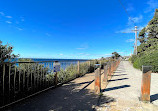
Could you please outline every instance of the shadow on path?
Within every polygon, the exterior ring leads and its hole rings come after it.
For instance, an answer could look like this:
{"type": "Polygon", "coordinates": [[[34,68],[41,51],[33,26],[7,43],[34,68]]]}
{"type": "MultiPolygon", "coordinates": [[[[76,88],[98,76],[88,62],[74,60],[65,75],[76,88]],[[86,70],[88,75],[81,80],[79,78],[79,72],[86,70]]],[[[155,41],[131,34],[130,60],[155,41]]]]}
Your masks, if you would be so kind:
{"type": "MultiPolygon", "coordinates": [[[[85,88],[90,85],[94,80],[93,79],[91,80],[86,80],[80,83],[70,82],[68,84],[64,84],[63,86],[55,88],[55,89],[47,91],[32,97],[21,102],[13,105],[7,109],[5,110],[10,111],[76,111],[81,110],[81,111],[85,110],[92,111],[95,105],[97,105],[99,96],[100,95],[96,95],[88,89],[85,88]],[[84,88],[83,86],[84,84],[84,88]]],[[[104,102],[99,102],[100,105],[105,103],[109,103],[114,101],[114,98],[113,98],[106,96],[102,96],[101,99],[104,102]]]]}
{"type": "Polygon", "coordinates": [[[107,91],[116,90],[118,89],[130,87],[130,85],[124,85],[120,86],[109,88],[103,90],[103,92],[107,91]]]}
{"type": "Polygon", "coordinates": [[[117,81],[121,80],[125,80],[129,78],[122,78],[120,79],[108,80],[108,82],[117,81]]]}
{"type": "Polygon", "coordinates": [[[117,75],[112,75],[115,76],[123,76],[128,74],[119,74],[117,75]]]}
{"type": "Polygon", "coordinates": [[[152,101],[158,100],[158,94],[153,94],[155,95],[151,95],[150,98],[150,102],[154,102],[152,101]]]}
{"type": "Polygon", "coordinates": [[[94,80],[93,80],[89,82],[85,87],[80,90],[81,91],[82,91],[91,84],[94,80]]]}

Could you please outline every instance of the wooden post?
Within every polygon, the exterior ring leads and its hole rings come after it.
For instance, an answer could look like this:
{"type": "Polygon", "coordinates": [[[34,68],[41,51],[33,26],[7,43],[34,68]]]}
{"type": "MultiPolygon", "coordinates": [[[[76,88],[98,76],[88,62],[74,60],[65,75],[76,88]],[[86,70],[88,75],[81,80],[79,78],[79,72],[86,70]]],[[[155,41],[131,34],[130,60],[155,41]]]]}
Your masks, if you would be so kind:
{"type": "Polygon", "coordinates": [[[54,81],[55,87],[56,87],[58,83],[57,72],[54,72],[54,81]]]}
{"type": "Polygon", "coordinates": [[[108,75],[112,76],[111,75],[111,63],[109,62],[108,66],[109,68],[108,75]]]}
{"type": "Polygon", "coordinates": [[[151,74],[152,70],[151,72],[151,66],[142,66],[142,76],[141,91],[141,101],[148,102],[150,102],[150,88],[151,78],[151,74]]]}
{"type": "Polygon", "coordinates": [[[80,74],[80,61],[78,61],[78,69],[77,69],[79,76],[80,74]]]}
{"type": "Polygon", "coordinates": [[[106,63],[104,66],[104,75],[103,82],[107,82],[108,78],[108,73],[107,75],[108,67],[106,63]]]}
{"type": "Polygon", "coordinates": [[[95,87],[94,85],[94,90],[96,94],[100,94],[101,90],[101,72],[100,68],[97,68],[95,71],[95,85],[94,83],[95,87]]]}
{"type": "Polygon", "coordinates": [[[111,63],[111,74],[113,74],[113,60],[111,63]]]}
{"type": "Polygon", "coordinates": [[[88,67],[89,65],[88,72],[91,72],[91,61],[88,61],[88,67]]]}
{"type": "Polygon", "coordinates": [[[116,60],[114,63],[114,71],[116,71],[116,60]]]}

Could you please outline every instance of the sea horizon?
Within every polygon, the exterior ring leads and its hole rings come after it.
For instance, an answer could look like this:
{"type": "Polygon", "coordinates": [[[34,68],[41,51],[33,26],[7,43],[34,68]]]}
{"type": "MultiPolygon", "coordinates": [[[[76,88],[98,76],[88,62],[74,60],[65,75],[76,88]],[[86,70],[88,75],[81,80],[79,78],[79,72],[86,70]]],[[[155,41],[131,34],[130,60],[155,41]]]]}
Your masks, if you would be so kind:
{"type": "Polygon", "coordinates": [[[29,58],[23,57],[25,58],[22,57],[20,57],[16,59],[18,59],[30,59],[39,61],[40,60],[51,60],[55,61],[53,60],[58,61],[58,60],[61,61],[61,60],[64,61],[62,60],[71,61],[71,60],[74,61],[75,60],[76,61],[80,60],[83,61],[81,60],[85,61],[90,60],[94,60],[92,59],[71,59],[57,58],[31,58],[27,57],[29,58]]]}

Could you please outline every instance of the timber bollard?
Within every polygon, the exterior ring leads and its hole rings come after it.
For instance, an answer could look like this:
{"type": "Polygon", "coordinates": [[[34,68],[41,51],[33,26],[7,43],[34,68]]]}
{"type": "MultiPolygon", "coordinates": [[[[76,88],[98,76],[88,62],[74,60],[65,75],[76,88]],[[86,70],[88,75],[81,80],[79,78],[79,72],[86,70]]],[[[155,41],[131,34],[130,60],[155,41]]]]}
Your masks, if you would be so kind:
{"type": "Polygon", "coordinates": [[[111,70],[111,71],[113,75],[114,67],[114,61],[112,61],[111,70]]]}
{"type": "Polygon", "coordinates": [[[113,72],[116,71],[116,61],[114,61],[114,68],[113,72]]]}
{"type": "Polygon", "coordinates": [[[78,61],[78,63],[77,67],[78,65],[77,70],[80,77],[80,61],[78,61]]]}
{"type": "Polygon", "coordinates": [[[104,75],[103,82],[107,82],[108,78],[108,73],[107,75],[108,68],[107,63],[104,63],[104,75]]]}
{"type": "Polygon", "coordinates": [[[100,94],[101,90],[101,69],[99,68],[98,67],[95,71],[95,80],[94,87],[94,91],[96,94],[100,94]]]}
{"type": "Polygon", "coordinates": [[[151,72],[151,66],[142,66],[142,76],[141,91],[141,101],[148,102],[150,102],[150,88],[151,78],[151,74],[152,70],[151,72]]]}
{"type": "Polygon", "coordinates": [[[55,72],[54,77],[54,81],[55,79],[54,83],[55,87],[57,86],[58,82],[57,72],[55,72]]]}
{"type": "Polygon", "coordinates": [[[109,74],[111,78],[111,63],[109,61],[108,66],[108,76],[109,74]]]}
{"type": "Polygon", "coordinates": [[[54,61],[53,66],[54,78],[54,84],[56,87],[58,83],[58,79],[57,74],[60,70],[60,62],[56,61],[54,61]]]}

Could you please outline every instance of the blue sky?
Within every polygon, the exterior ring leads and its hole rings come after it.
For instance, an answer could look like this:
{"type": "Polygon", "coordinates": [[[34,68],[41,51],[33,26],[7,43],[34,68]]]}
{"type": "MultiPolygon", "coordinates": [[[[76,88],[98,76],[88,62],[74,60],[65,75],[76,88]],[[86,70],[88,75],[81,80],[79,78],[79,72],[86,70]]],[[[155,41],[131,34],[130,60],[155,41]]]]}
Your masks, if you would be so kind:
{"type": "Polygon", "coordinates": [[[158,8],[158,0],[121,0],[131,17],[130,20],[126,14],[118,0],[11,0],[0,0],[0,40],[5,44],[7,43],[13,45],[15,54],[20,54],[20,57],[47,58],[53,58],[90,59],[110,56],[112,52],[117,51],[122,55],[126,55],[130,54],[133,48],[134,38],[134,33],[130,30],[134,30],[134,26],[131,20],[134,20],[139,29],[147,25],[148,21],[153,17],[155,8],[158,8]]]}

